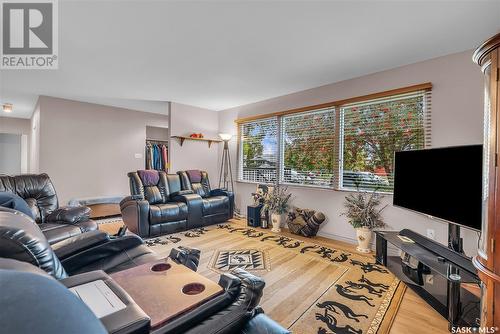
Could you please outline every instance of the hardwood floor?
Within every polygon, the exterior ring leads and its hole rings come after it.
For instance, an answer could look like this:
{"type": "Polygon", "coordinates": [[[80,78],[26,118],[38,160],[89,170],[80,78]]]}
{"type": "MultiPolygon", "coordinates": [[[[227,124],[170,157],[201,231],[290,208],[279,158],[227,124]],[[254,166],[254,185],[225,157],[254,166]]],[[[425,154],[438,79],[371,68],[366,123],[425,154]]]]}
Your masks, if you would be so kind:
{"type": "MultiPolygon", "coordinates": [[[[407,289],[404,296],[399,309],[396,314],[393,324],[389,333],[394,334],[449,333],[447,321],[421,298],[410,289],[407,289]]],[[[267,280],[269,289],[265,292],[269,294],[262,302],[266,310],[271,312],[274,318],[283,324],[289,323],[292,319],[297,317],[296,311],[302,308],[296,306],[300,304],[306,304],[310,302],[308,298],[302,299],[295,299],[286,295],[270,298],[272,293],[280,293],[278,288],[274,292],[273,283],[278,284],[283,277],[277,270],[268,274],[267,280]]],[[[355,245],[318,236],[313,239],[306,238],[292,234],[285,230],[280,233],[289,237],[306,241],[314,240],[315,243],[322,244],[329,247],[339,249],[343,249],[350,252],[356,252],[355,245]]],[[[100,229],[112,234],[116,232],[121,224],[116,225],[115,223],[101,225],[100,229]]],[[[313,262],[309,267],[318,274],[322,274],[321,263],[317,262],[313,259],[309,259],[313,262]]],[[[220,275],[210,270],[206,269],[199,272],[207,277],[216,280],[220,275]]],[[[289,278],[298,280],[293,285],[294,287],[307,285],[307,281],[298,276],[289,278]]],[[[246,226],[246,221],[241,219],[233,219],[231,223],[246,226]]],[[[205,247],[210,247],[216,244],[221,240],[207,240],[205,247]]],[[[280,258],[279,261],[295,261],[294,257],[288,258],[280,258]]],[[[204,262],[209,260],[208,252],[201,256],[208,257],[201,260],[204,262]]],[[[332,276],[319,281],[333,281],[332,276]]],[[[193,239],[193,246],[196,246],[197,241],[193,239]]],[[[319,287],[312,286],[313,290],[318,290],[319,287]]],[[[312,293],[309,297],[313,299],[316,297],[312,293]]],[[[245,247],[244,242],[237,246],[245,247]]],[[[335,273],[328,273],[328,275],[335,275],[335,273]]]]}
{"type": "MultiPolygon", "coordinates": [[[[444,318],[412,290],[409,287],[406,291],[389,333],[392,334],[412,334],[431,333],[435,334],[448,333],[448,321],[444,318]]],[[[356,252],[355,245],[318,236],[314,238],[314,242],[322,244],[334,248],[339,248],[347,250],[351,252],[356,252]]],[[[284,229],[281,233],[286,236],[306,241],[310,239],[292,234],[284,229]]],[[[246,225],[246,221],[241,219],[235,219],[231,222],[246,225]]]]}

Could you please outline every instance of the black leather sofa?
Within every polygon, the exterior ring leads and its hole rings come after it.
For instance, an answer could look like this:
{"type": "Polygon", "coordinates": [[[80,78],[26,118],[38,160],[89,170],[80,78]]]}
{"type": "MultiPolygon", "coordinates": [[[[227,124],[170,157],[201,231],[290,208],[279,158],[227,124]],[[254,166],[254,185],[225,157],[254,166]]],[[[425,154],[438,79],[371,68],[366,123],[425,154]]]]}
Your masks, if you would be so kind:
{"type": "MultiPolygon", "coordinates": [[[[95,333],[189,333],[193,334],[230,333],[289,333],[264,315],[258,305],[265,284],[261,279],[242,270],[236,270],[229,274],[222,275],[219,281],[224,290],[222,294],[192,310],[177,317],[163,326],[154,330],[150,329],[150,319],[134,301],[108,274],[140,264],[158,260],[158,257],[142,244],[140,238],[133,236],[111,238],[102,236],[103,232],[98,231],[86,233],[57,244],[57,248],[52,249],[35,223],[25,215],[13,210],[0,208],[0,283],[2,287],[0,298],[0,328],[19,333],[53,333],[55,328],[60,328],[64,332],[73,332],[72,327],[78,333],[90,332],[95,333]],[[67,289],[101,279],[125,305],[123,309],[98,319],[82,307],[83,302],[72,297],[67,289]],[[66,322],[82,320],[81,327],[66,322]]],[[[200,254],[196,249],[181,249],[172,251],[170,257],[175,261],[185,265],[192,270],[196,270],[200,254]]]]}
{"type": "Polygon", "coordinates": [[[207,172],[198,170],[190,170],[186,171],[179,171],[178,174],[180,176],[182,189],[184,191],[191,191],[200,196],[202,200],[202,220],[196,223],[200,226],[204,226],[223,222],[229,219],[233,218],[234,208],[234,195],[232,192],[222,189],[211,189],[208,174],[207,172]]]}
{"type": "Polygon", "coordinates": [[[0,175],[0,192],[6,192],[14,194],[25,200],[31,210],[31,215],[43,232],[49,243],[52,244],[73,236],[86,232],[98,229],[96,222],[90,219],[90,208],[86,207],[59,207],[58,198],[54,187],[50,179],[47,174],[24,174],[15,176],[0,175]]]}
{"type": "Polygon", "coordinates": [[[234,195],[230,192],[218,189],[211,191],[207,173],[198,171],[180,172],[176,174],[167,174],[161,171],[150,170],[146,171],[142,170],[128,173],[131,195],[122,200],[120,205],[123,221],[131,231],[142,237],[148,237],[177,232],[225,221],[233,217],[234,203],[234,195]],[[200,177],[195,180],[196,172],[200,177]]]}

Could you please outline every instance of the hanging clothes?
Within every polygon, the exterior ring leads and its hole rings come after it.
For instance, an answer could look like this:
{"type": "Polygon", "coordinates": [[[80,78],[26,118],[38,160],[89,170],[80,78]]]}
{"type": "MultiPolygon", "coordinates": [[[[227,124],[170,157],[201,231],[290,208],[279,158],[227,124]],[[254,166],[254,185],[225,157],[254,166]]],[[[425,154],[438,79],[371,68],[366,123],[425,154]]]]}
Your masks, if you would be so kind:
{"type": "Polygon", "coordinates": [[[161,150],[162,150],[162,154],[163,166],[162,166],[165,171],[168,171],[169,164],[168,161],[168,151],[166,146],[164,145],[162,145],[161,150]]]}
{"type": "Polygon", "coordinates": [[[160,143],[156,143],[152,141],[147,141],[145,151],[146,152],[145,157],[145,165],[146,169],[152,169],[164,171],[168,172],[169,163],[168,160],[168,146],[160,143]]]}

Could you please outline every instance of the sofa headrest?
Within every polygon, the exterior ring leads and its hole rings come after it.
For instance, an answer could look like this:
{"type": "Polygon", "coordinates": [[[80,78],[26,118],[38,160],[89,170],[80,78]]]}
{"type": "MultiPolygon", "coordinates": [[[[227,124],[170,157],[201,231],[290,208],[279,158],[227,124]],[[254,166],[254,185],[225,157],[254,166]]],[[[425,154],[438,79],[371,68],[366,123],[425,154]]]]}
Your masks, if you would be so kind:
{"type": "Polygon", "coordinates": [[[190,178],[191,183],[200,183],[202,179],[202,174],[200,170],[187,170],[186,173],[188,174],[189,180],[190,178]]]}
{"type": "Polygon", "coordinates": [[[44,235],[36,223],[29,217],[15,210],[0,207],[0,257],[13,259],[24,262],[27,262],[39,267],[52,276],[57,279],[68,277],[62,265],[52,249],[44,235]]]}
{"type": "Polygon", "coordinates": [[[137,172],[142,182],[144,187],[151,186],[155,186],[158,184],[159,180],[159,172],[156,170],[138,170],[137,172]]]}

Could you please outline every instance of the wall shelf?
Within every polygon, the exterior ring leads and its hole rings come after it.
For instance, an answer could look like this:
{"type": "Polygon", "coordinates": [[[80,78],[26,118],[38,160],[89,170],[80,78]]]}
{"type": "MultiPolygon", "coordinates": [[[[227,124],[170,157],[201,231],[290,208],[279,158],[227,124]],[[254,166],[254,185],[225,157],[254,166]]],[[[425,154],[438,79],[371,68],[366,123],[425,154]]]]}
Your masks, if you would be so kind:
{"type": "Polygon", "coordinates": [[[170,138],[174,138],[179,140],[180,146],[182,146],[185,140],[198,141],[203,141],[208,143],[208,147],[210,148],[213,142],[214,143],[218,143],[223,141],[219,139],[200,138],[194,138],[186,136],[173,136],[170,138]]]}

